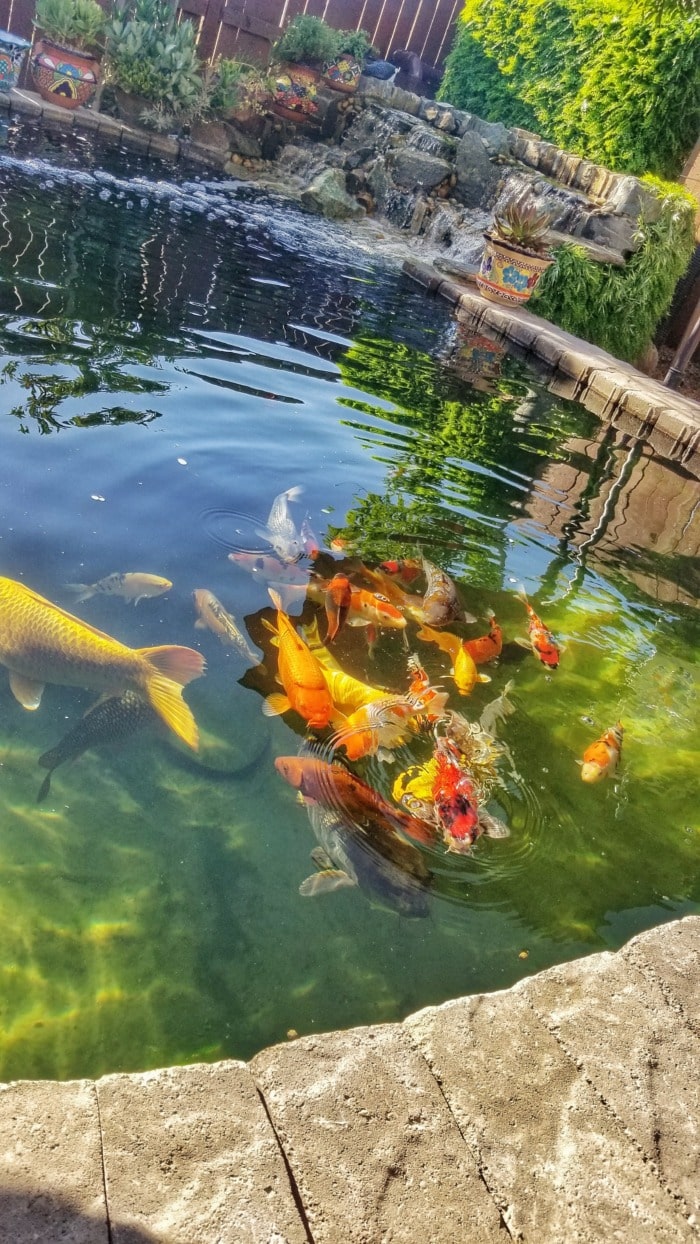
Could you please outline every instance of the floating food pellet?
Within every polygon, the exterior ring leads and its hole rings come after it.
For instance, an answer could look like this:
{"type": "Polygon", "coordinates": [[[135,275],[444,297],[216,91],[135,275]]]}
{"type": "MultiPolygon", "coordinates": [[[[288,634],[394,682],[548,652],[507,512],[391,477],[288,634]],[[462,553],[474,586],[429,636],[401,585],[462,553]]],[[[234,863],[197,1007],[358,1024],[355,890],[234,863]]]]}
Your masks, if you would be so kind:
{"type": "Polygon", "coordinates": [[[291,1040],[297,1038],[299,1034],[296,1029],[290,1028],[286,1034],[287,1038],[291,1040]]]}
{"type": "Polygon", "coordinates": [[[187,461],[185,458],[181,457],[177,459],[178,464],[183,465],[187,465],[187,461]]]}
{"type": "Polygon", "coordinates": [[[524,949],[519,952],[518,958],[523,959],[527,959],[529,956],[529,951],[526,949],[524,949]]]}
{"type": "Polygon", "coordinates": [[[91,499],[95,501],[103,502],[105,501],[105,497],[99,494],[91,494],[91,499]]]}

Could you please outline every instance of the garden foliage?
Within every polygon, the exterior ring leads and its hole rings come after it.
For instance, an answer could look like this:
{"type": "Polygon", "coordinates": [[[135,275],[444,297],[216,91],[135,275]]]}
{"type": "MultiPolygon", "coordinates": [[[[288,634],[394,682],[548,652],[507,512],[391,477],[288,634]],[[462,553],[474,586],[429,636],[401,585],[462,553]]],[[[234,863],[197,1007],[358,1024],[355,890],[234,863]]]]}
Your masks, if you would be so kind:
{"type": "Polygon", "coordinates": [[[634,361],[652,339],[656,326],[669,305],[677,282],[687,266],[694,247],[694,216],[697,205],[691,195],[679,186],[648,177],[643,179],[662,202],[660,218],[653,223],[640,220],[638,231],[639,247],[623,268],[592,262],[582,247],[574,243],[558,248],[555,263],[542,277],[532,300],[534,310],[569,331],[597,344],[617,357],[634,361]]]}
{"type": "Polygon", "coordinates": [[[487,119],[534,130],[564,148],[615,169],[637,174],[651,172],[663,177],[676,177],[700,130],[700,14],[688,8],[652,11],[644,0],[489,0],[467,0],[461,13],[456,40],[447,62],[439,98],[487,119]]]}

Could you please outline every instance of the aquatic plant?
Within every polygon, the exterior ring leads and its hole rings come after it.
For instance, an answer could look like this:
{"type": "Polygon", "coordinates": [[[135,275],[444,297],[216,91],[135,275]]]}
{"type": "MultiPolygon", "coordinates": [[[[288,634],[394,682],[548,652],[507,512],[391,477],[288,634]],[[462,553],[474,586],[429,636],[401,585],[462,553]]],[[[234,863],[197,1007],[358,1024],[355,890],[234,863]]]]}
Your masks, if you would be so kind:
{"type": "Polygon", "coordinates": [[[688,265],[694,246],[694,218],[697,205],[691,195],[679,186],[648,177],[643,181],[661,201],[661,213],[658,220],[652,222],[640,219],[638,229],[639,248],[622,268],[591,261],[583,248],[575,243],[558,248],[554,264],[543,276],[533,298],[533,309],[563,328],[600,346],[620,358],[632,360],[639,356],[652,338],[657,325],[670,304],[676,284],[688,265]]]}
{"type": "Polygon", "coordinates": [[[675,177],[696,140],[700,123],[700,23],[696,15],[679,5],[668,5],[654,18],[642,1],[630,0],[620,9],[603,0],[491,0],[466,0],[438,97],[484,117],[535,130],[566,149],[614,168],[640,174],[650,171],[665,177],[675,177]]]}

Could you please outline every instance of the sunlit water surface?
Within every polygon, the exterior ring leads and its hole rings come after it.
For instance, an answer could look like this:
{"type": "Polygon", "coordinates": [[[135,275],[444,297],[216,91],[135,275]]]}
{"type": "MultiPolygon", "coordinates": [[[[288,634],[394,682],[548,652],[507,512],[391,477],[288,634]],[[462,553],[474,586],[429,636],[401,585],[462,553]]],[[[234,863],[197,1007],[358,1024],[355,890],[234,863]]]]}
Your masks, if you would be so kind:
{"type": "MultiPolygon", "coordinates": [[[[79,1076],[225,1056],[243,1057],[287,1035],[392,1019],[461,993],[500,988],[550,963],[620,944],[632,933],[698,906],[696,616],[691,605],[660,604],[631,580],[625,551],[602,565],[573,539],[598,494],[636,453],[605,442],[596,418],[551,396],[521,364],[502,356],[483,369],[502,376],[469,384],[452,365],[461,343],[449,313],[351,237],[247,186],[108,157],[81,140],[70,149],[10,132],[0,159],[0,569],[132,646],[189,643],[205,653],[208,673],[185,692],[205,736],[200,758],[190,758],[153,732],[56,769],[48,799],[35,802],[44,771],[37,762],[95,699],[88,692],[48,686],[39,712],[24,712],[0,676],[0,1078],[79,1076]],[[260,613],[270,605],[265,583],[230,564],[229,548],[266,548],[256,531],[276,494],[297,483],[305,489],[294,516],[307,514],[323,543],[341,531],[369,563],[420,549],[454,575],[483,633],[485,611],[494,608],[509,641],[489,683],[450,701],[475,719],[512,679],[515,712],[499,729],[511,755],[489,807],[511,826],[507,840],[480,839],[469,858],[426,848],[431,881],[416,911],[408,913],[372,885],[304,899],[298,885],[314,870],[309,816],[273,768],[274,757],[298,752],[304,733],[299,718],[264,718],[261,697],[275,686],[209,633],[194,629],[193,588],[210,588],[275,664],[260,613]],[[117,569],[170,577],[173,590],[136,607],[100,594],[76,606],[66,583],[95,581],[117,569]],[[626,728],[623,762],[616,780],[586,787],[576,763],[589,743],[620,717],[626,728]],[[512,640],[526,634],[519,584],[566,648],[553,676],[512,640]]],[[[343,632],[337,657],[358,676],[404,691],[407,655],[399,635],[384,632],[370,660],[362,630],[343,632]]],[[[418,642],[410,623],[410,644],[446,687],[448,664],[438,649],[418,642]]],[[[679,568],[670,557],[663,570],[692,596],[696,561],[679,568]]],[[[398,768],[371,763],[368,773],[387,793],[398,768]]]]}

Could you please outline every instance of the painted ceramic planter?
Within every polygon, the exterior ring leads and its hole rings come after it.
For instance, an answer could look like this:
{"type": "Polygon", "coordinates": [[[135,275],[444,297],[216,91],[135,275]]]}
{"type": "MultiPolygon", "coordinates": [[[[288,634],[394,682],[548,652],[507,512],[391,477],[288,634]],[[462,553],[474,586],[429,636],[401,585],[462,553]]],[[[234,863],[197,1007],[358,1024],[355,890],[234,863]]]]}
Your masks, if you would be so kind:
{"type": "Polygon", "coordinates": [[[95,92],[99,78],[99,62],[93,55],[54,43],[46,38],[42,38],[36,42],[31,64],[33,79],[41,96],[47,101],[71,110],[87,104],[95,92]]]}
{"type": "Polygon", "coordinates": [[[31,45],[29,41],[8,31],[0,30],[0,91],[8,92],[16,85],[22,65],[23,60],[27,50],[31,45]]]}
{"type": "Polygon", "coordinates": [[[289,63],[278,67],[273,77],[272,111],[280,117],[299,123],[314,123],[318,121],[319,106],[317,98],[317,91],[320,74],[310,66],[289,63]]]}
{"type": "Polygon", "coordinates": [[[516,249],[490,235],[485,233],[486,244],[479,273],[476,277],[476,283],[483,296],[492,301],[513,305],[520,305],[529,299],[543,273],[553,262],[552,258],[516,249]]]}
{"type": "Polygon", "coordinates": [[[348,94],[353,93],[357,88],[362,71],[362,65],[350,54],[341,54],[334,62],[327,64],[324,68],[324,82],[332,89],[348,94]]]}

